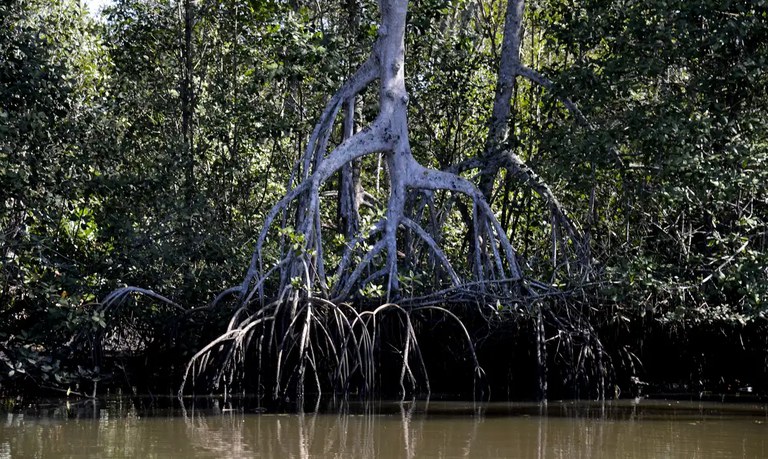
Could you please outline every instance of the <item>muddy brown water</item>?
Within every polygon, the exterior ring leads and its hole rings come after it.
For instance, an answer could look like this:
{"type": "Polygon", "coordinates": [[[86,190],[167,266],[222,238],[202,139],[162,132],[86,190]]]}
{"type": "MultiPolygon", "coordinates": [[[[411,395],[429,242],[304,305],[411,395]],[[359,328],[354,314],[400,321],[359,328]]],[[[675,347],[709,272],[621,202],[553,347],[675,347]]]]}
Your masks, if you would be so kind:
{"type": "Polygon", "coordinates": [[[218,400],[169,404],[165,409],[125,399],[105,401],[79,401],[26,404],[6,401],[0,409],[0,459],[20,457],[93,458],[119,457],[164,458],[214,457],[328,458],[604,458],[768,458],[768,407],[760,404],[730,404],[644,400],[608,402],[552,402],[541,404],[433,402],[379,403],[372,405],[342,405],[332,413],[280,414],[251,409],[234,409],[218,400]]]}

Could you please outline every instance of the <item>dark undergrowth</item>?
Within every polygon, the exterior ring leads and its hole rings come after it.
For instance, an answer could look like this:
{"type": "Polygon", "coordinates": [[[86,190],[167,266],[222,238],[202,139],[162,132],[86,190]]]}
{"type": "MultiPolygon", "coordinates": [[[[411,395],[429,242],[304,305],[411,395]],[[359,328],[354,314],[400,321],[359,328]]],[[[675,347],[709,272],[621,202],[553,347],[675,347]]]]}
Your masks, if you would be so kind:
{"type": "Polygon", "coordinates": [[[649,315],[618,320],[597,308],[554,297],[514,311],[467,303],[405,310],[397,306],[353,308],[328,304],[298,304],[299,312],[278,314],[236,339],[218,340],[232,324],[233,308],[179,312],[173,308],[155,309],[155,316],[135,313],[144,302],[131,299],[132,306],[107,317],[108,326],[96,333],[83,331],[54,351],[27,346],[0,349],[3,360],[26,359],[30,363],[12,378],[6,377],[0,395],[53,396],[66,394],[85,397],[119,394],[177,395],[184,380],[183,395],[221,395],[252,398],[265,405],[312,406],[318,399],[355,400],[430,398],[466,400],[608,399],[655,395],[712,398],[724,396],[754,400],[768,394],[768,323],[756,320],[745,323],[725,321],[668,321],[649,315]]]}

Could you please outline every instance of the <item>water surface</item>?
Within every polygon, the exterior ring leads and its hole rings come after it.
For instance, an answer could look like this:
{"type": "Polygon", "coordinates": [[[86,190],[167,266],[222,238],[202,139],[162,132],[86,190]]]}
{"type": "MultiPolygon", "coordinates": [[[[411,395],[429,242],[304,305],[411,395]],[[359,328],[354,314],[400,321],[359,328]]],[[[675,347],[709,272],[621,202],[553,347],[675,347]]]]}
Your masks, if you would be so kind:
{"type": "Polygon", "coordinates": [[[222,408],[228,406],[214,400],[158,408],[155,404],[119,399],[105,402],[83,401],[19,406],[6,403],[5,411],[0,411],[0,459],[22,457],[156,457],[160,458],[215,457],[325,458],[423,458],[427,457],[518,458],[768,458],[768,413],[765,406],[644,400],[600,403],[570,402],[539,404],[479,404],[452,402],[381,403],[374,406],[355,405],[339,407],[334,414],[281,414],[222,408]]]}

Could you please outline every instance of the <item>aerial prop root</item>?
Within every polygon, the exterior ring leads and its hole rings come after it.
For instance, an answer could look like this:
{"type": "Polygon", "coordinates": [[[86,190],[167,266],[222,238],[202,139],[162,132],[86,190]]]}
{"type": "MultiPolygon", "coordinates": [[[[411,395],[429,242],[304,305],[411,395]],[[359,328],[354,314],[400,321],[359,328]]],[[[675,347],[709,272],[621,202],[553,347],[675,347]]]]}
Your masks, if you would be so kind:
{"type": "Polygon", "coordinates": [[[568,376],[576,386],[575,388],[583,387],[590,391],[597,398],[604,399],[613,368],[612,360],[599,335],[588,312],[577,306],[566,296],[560,294],[551,296],[544,296],[534,302],[531,309],[540,319],[542,337],[536,337],[539,345],[548,346],[550,342],[556,343],[554,356],[566,364],[563,369],[569,372],[568,376]],[[550,334],[549,338],[542,335],[545,331],[550,334]]]}
{"type": "MultiPolygon", "coordinates": [[[[121,316],[129,299],[134,298],[145,298],[169,307],[173,310],[178,312],[180,317],[211,308],[212,305],[197,308],[187,309],[172,300],[149,289],[127,286],[113,290],[98,303],[90,303],[93,307],[94,317],[99,317],[104,321],[103,328],[99,328],[94,334],[90,329],[82,329],[72,340],[86,339],[90,342],[96,366],[102,351],[103,341],[105,336],[118,329],[121,322],[121,316]]],[[[225,295],[229,291],[224,291],[220,296],[225,295]]]]}
{"type": "MultiPolygon", "coordinates": [[[[347,396],[356,391],[369,396],[381,389],[377,385],[378,357],[381,352],[389,352],[393,349],[400,356],[399,385],[401,397],[417,393],[420,389],[429,394],[431,388],[426,366],[419,344],[414,321],[431,321],[435,312],[442,315],[457,326],[457,338],[466,343],[467,352],[473,367],[473,385],[482,377],[483,373],[477,358],[474,343],[468,330],[460,318],[448,309],[436,306],[429,306],[406,309],[390,302],[371,310],[359,311],[346,303],[337,304],[320,298],[301,298],[296,311],[281,338],[270,332],[270,325],[278,321],[279,305],[273,303],[229,326],[227,331],[197,352],[188,363],[178,395],[183,396],[188,381],[198,379],[215,360],[217,372],[213,379],[217,388],[224,370],[245,366],[245,357],[256,355],[260,360],[273,362],[271,377],[267,393],[276,400],[295,395],[297,400],[303,400],[306,386],[313,387],[318,398],[329,386],[333,392],[347,396]],[[274,350],[269,352],[269,346],[248,346],[252,342],[261,342],[262,338],[275,342],[274,350]],[[389,326],[386,333],[382,327],[385,322],[397,324],[395,331],[389,326]],[[222,352],[223,358],[214,358],[217,351],[222,352]]],[[[233,383],[234,377],[224,378],[225,383],[233,383]]],[[[293,301],[292,297],[282,301],[293,301]]]]}
{"type": "MultiPolygon", "coordinates": [[[[381,136],[383,122],[377,120],[367,129],[360,132],[334,150],[311,176],[292,190],[274,206],[268,214],[258,239],[250,268],[241,287],[241,299],[255,278],[259,287],[259,296],[264,300],[261,286],[271,270],[264,273],[263,269],[262,254],[267,235],[277,216],[293,201],[305,197],[307,202],[301,230],[306,246],[313,247],[314,251],[288,250],[285,257],[278,262],[297,265],[303,268],[304,288],[311,294],[319,280],[323,292],[330,292],[335,301],[342,301],[347,298],[367,266],[386,248],[388,253],[396,247],[395,232],[399,225],[409,229],[426,245],[447,274],[452,284],[457,287],[462,283],[445,254],[432,237],[416,222],[406,217],[403,208],[396,203],[389,208],[386,218],[376,223],[368,234],[355,236],[345,249],[336,271],[337,284],[328,291],[323,260],[319,220],[319,191],[321,184],[342,166],[364,155],[383,150],[387,147],[381,136]],[[357,246],[366,238],[383,231],[381,239],[368,251],[346,279],[341,279],[341,275],[350,268],[351,258],[357,246]]],[[[520,279],[522,274],[517,262],[515,251],[507,237],[506,233],[480,192],[471,182],[455,174],[421,167],[412,157],[407,156],[409,171],[418,171],[403,178],[396,184],[398,188],[391,191],[391,196],[401,196],[412,190],[446,190],[466,195],[472,200],[475,225],[474,238],[474,266],[475,280],[479,281],[503,278],[520,279]],[[480,257],[485,253],[488,263],[480,257]]],[[[388,256],[385,274],[389,274],[390,280],[397,274],[396,257],[388,256]]],[[[255,286],[245,298],[250,301],[256,292],[255,286]]],[[[281,279],[281,286],[286,286],[286,279],[281,279]]]]}

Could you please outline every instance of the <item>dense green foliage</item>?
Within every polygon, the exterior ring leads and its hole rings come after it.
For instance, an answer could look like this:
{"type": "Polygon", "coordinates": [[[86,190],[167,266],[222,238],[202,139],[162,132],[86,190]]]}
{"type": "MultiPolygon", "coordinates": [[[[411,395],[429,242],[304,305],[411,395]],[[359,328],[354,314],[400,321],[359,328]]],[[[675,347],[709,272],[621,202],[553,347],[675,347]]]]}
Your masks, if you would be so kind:
{"type": "Polygon", "coordinates": [[[766,229],[768,185],[768,131],[764,115],[768,106],[768,75],[765,70],[768,53],[768,5],[764,2],[641,2],[621,5],[589,1],[585,6],[563,5],[550,14],[565,19],[553,27],[552,42],[574,54],[567,68],[557,63],[550,64],[556,69],[560,66],[560,85],[579,96],[589,118],[600,128],[573,140],[566,155],[594,162],[593,185],[598,193],[595,228],[596,246],[604,256],[608,278],[621,283],[617,293],[620,301],[660,310],[674,318],[745,320],[763,315],[768,297],[766,287],[766,229]],[[621,168],[608,163],[609,154],[594,155],[607,145],[615,146],[625,163],[621,168]]]}
{"type": "MultiPolygon", "coordinates": [[[[189,306],[200,306],[241,279],[266,211],[282,195],[323,104],[367,53],[376,35],[377,8],[372,1],[172,0],[118,0],[97,19],[87,15],[76,0],[20,0],[0,5],[0,382],[65,387],[83,379],[98,379],[98,368],[88,367],[86,334],[106,329],[111,318],[100,316],[92,304],[119,285],[142,285],[189,306]]],[[[515,91],[508,145],[546,181],[590,238],[594,272],[586,286],[603,322],[624,324],[645,316],[676,323],[716,322],[730,325],[764,320],[768,301],[768,71],[768,1],[603,1],[540,0],[527,5],[522,60],[555,81],[555,93],[521,79],[515,91]],[[557,96],[572,98],[589,121],[588,127],[578,124],[557,96]]],[[[412,0],[408,27],[407,76],[411,94],[410,117],[413,154],[423,163],[443,170],[481,153],[488,129],[506,2],[473,0],[412,0]]],[[[559,283],[572,282],[551,269],[551,230],[542,203],[531,189],[503,174],[497,182],[492,206],[535,277],[559,283]]],[[[465,218],[459,205],[442,235],[448,253],[461,261],[467,248],[465,218]]],[[[136,310],[149,330],[168,323],[174,312],[152,303],[136,310]]],[[[381,213],[387,189],[366,189],[371,205],[361,210],[364,222],[381,213]]],[[[430,290],[428,273],[405,272],[406,288],[430,290]]],[[[356,117],[369,121],[376,109],[373,97],[364,97],[356,117]]],[[[370,178],[387,172],[367,158],[361,172],[370,178]]],[[[329,209],[323,224],[340,225],[329,209]]]]}

